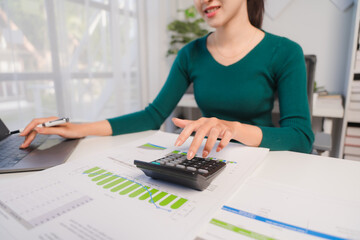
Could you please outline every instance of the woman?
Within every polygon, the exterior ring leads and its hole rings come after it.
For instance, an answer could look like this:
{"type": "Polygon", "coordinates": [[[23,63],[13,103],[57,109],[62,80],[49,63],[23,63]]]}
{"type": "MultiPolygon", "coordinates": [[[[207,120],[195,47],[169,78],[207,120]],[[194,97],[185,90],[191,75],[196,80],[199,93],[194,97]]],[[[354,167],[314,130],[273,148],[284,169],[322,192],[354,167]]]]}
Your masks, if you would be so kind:
{"type": "Polygon", "coordinates": [[[313,140],[306,90],[306,72],[303,52],[299,45],[285,38],[273,35],[261,30],[264,8],[264,0],[194,0],[195,7],[208,25],[216,30],[206,36],[189,43],[179,52],[164,86],[154,101],[144,110],[135,113],[93,123],[79,124],[68,123],[59,127],[47,128],[35,128],[37,124],[54,119],[50,118],[35,119],[25,128],[22,135],[27,137],[21,147],[27,147],[38,133],[43,134],[56,134],[69,138],[79,138],[90,135],[115,135],[159,128],[176,106],[190,83],[194,83],[194,91],[195,97],[204,117],[194,121],[173,118],[174,124],[183,129],[176,142],[176,146],[181,146],[192,133],[197,132],[188,151],[188,159],[192,158],[199,148],[204,138],[208,137],[203,152],[203,157],[207,156],[213,148],[217,139],[221,139],[215,151],[223,149],[232,139],[249,146],[259,146],[269,148],[273,150],[289,150],[301,152],[310,152],[313,140]],[[272,123],[271,112],[273,107],[274,95],[278,91],[281,117],[280,122],[280,128],[275,128],[272,123]]]}

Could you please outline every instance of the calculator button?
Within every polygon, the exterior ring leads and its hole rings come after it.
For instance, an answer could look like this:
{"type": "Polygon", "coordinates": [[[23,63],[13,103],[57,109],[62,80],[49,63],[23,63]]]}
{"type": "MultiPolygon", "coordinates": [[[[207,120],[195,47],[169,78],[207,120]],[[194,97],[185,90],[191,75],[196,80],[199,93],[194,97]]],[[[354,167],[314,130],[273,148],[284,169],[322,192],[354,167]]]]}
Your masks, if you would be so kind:
{"type": "Polygon", "coordinates": [[[196,171],[196,168],[192,167],[188,167],[185,169],[192,171],[196,171]]]}
{"type": "Polygon", "coordinates": [[[201,173],[207,174],[209,171],[204,169],[198,169],[198,172],[201,173]]]}
{"type": "Polygon", "coordinates": [[[206,188],[217,174],[221,170],[225,167],[225,163],[221,161],[208,158],[195,157],[190,160],[188,160],[186,155],[178,154],[170,154],[152,162],[151,167],[148,162],[144,162],[137,160],[133,161],[135,165],[143,170],[146,175],[156,178],[171,181],[185,185],[191,187],[195,189],[202,190],[206,188]],[[173,180],[171,176],[175,171],[178,178],[182,178],[187,181],[179,181],[179,179],[175,180],[175,176],[173,180]],[[146,167],[150,167],[150,171],[145,171],[146,167]],[[165,168],[161,168],[161,166],[156,165],[169,166],[165,168]]]}

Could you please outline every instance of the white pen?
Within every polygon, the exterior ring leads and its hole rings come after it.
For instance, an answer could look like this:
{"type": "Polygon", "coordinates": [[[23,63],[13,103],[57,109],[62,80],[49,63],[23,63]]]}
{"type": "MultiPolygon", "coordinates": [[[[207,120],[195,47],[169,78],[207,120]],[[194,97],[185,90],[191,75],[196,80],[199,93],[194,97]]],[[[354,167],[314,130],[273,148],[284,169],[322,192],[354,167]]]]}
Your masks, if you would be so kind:
{"type": "MultiPolygon", "coordinates": [[[[55,126],[66,123],[67,122],[69,122],[69,118],[61,118],[54,120],[50,121],[40,124],[37,125],[37,127],[50,127],[55,126]]],[[[9,134],[12,135],[10,134],[15,134],[23,132],[24,129],[17,129],[19,130],[10,131],[9,134]]]]}

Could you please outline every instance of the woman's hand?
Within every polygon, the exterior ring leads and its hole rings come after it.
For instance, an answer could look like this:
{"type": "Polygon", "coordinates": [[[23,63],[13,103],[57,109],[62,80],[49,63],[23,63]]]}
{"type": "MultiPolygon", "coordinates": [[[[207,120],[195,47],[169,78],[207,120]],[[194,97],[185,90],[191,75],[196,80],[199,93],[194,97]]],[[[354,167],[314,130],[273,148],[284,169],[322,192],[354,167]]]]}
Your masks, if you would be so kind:
{"type": "Polygon", "coordinates": [[[77,124],[67,123],[66,123],[52,127],[37,127],[37,125],[50,121],[52,121],[58,119],[58,117],[49,117],[47,118],[42,118],[34,119],[28,124],[20,135],[25,137],[24,143],[20,146],[20,148],[24,148],[28,147],[35,138],[37,134],[52,135],[52,134],[62,136],[60,137],[69,138],[79,138],[83,137],[79,131],[76,130],[78,129],[77,124]]]}
{"type": "Polygon", "coordinates": [[[50,121],[58,119],[58,117],[50,117],[46,118],[42,118],[34,119],[28,124],[20,135],[25,137],[24,143],[19,148],[27,148],[35,138],[37,134],[52,135],[58,135],[65,138],[80,138],[91,135],[106,136],[112,134],[112,130],[110,125],[108,121],[106,120],[90,123],[77,124],[71,123],[66,123],[52,127],[37,127],[37,125],[50,121]]]}
{"type": "Polygon", "coordinates": [[[177,127],[183,128],[183,130],[177,139],[175,145],[180,146],[186,141],[193,132],[196,132],[195,136],[188,151],[187,156],[188,159],[192,159],[194,157],[206,135],[208,137],[205,146],[203,150],[202,157],[207,157],[210,152],[213,148],[218,138],[221,138],[221,140],[217,147],[216,151],[218,152],[228,145],[231,139],[235,139],[238,137],[236,135],[240,128],[242,124],[239,122],[228,121],[222,120],[215,118],[204,118],[204,117],[197,120],[185,120],[177,118],[173,118],[172,120],[177,127]]]}

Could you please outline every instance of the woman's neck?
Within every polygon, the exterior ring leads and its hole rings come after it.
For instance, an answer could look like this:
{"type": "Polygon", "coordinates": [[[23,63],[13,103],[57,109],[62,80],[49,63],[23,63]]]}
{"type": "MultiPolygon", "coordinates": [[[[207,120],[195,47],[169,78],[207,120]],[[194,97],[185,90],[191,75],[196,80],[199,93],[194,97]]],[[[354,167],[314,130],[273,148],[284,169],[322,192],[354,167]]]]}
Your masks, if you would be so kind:
{"type": "Polygon", "coordinates": [[[249,41],[252,37],[256,30],[256,28],[250,24],[245,26],[244,25],[235,29],[236,28],[218,28],[214,33],[214,34],[213,38],[217,45],[225,47],[233,47],[241,45],[249,41]]]}

